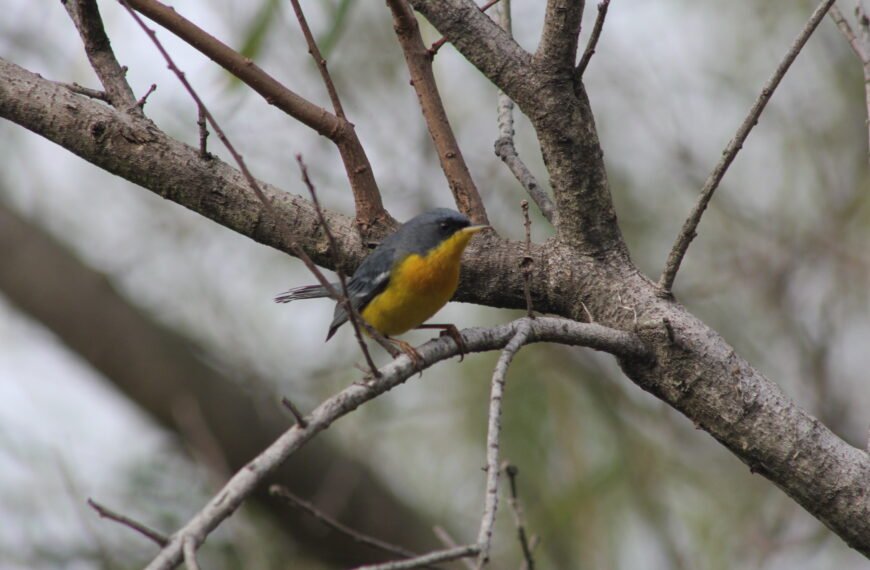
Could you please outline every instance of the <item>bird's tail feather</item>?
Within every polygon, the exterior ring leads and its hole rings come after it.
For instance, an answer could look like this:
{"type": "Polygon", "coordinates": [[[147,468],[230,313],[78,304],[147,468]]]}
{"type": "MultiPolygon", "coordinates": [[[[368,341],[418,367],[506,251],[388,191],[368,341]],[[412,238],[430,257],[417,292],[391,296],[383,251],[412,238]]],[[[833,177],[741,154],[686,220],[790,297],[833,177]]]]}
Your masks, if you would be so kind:
{"type": "MultiPolygon", "coordinates": [[[[320,285],[310,285],[292,289],[275,297],[275,302],[280,303],[286,303],[297,300],[307,299],[328,297],[330,296],[326,288],[320,285]]],[[[337,284],[332,284],[334,288],[340,286],[337,284]]]]}

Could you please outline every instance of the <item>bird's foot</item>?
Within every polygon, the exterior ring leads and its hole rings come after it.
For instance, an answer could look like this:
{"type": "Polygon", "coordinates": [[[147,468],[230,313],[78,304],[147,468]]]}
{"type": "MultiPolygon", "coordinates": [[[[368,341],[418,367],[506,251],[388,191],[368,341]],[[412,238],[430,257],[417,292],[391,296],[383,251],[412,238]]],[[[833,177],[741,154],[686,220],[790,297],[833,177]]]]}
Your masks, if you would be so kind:
{"type": "Polygon", "coordinates": [[[448,336],[456,343],[460,358],[460,362],[464,359],[464,355],[468,353],[467,347],[458,328],[452,324],[426,324],[416,327],[420,329],[434,329],[441,330],[439,336],[441,337],[448,336]]]}
{"type": "Polygon", "coordinates": [[[424,364],[424,360],[417,350],[410,344],[402,340],[386,337],[389,342],[393,344],[396,348],[390,352],[394,358],[403,353],[408,356],[417,371],[418,370],[422,375],[424,364]]]}

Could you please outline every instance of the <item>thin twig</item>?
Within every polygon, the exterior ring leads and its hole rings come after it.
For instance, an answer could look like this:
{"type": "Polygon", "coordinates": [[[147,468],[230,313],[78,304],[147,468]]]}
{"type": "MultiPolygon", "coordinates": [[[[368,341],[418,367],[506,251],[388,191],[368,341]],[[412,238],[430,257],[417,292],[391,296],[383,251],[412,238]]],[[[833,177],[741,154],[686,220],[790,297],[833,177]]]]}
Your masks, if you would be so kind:
{"type": "Polygon", "coordinates": [[[521,204],[524,219],[525,235],[525,253],[521,261],[520,266],[522,271],[524,284],[524,294],[526,302],[527,314],[528,318],[534,318],[531,294],[531,282],[532,270],[534,261],[531,255],[531,221],[529,215],[529,206],[528,201],[522,199],[521,204]]]}
{"type": "MultiPolygon", "coordinates": [[[[296,159],[301,171],[303,181],[309,192],[321,225],[325,231],[341,287],[341,297],[335,300],[344,306],[354,331],[357,341],[372,374],[376,377],[379,373],[360,331],[360,324],[363,320],[350,298],[346,279],[342,267],[342,256],[318,200],[315,188],[309,177],[307,168],[300,154],[296,154],[296,159]]],[[[296,0],[292,0],[295,6],[296,0]]]]}
{"type": "MultiPolygon", "coordinates": [[[[432,530],[445,547],[452,549],[458,547],[459,545],[448,532],[447,530],[440,526],[435,526],[432,530]]],[[[460,563],[469,570],[475,570],[475,566],[473,562],[467,558],[461,558],[460,563]]]]}
{"type": "Polygon", "coordinates": [[[82,39],[88,59],[103,87],[110,104],[122,111],[142,117],[143,113],[126,78],[126,68],[120,65],[112,49],[102,21],[96,0],[68,0],[62,3],[69,14],[82,39]]]}
{"type": "Polygon", "coordinates": [[[660,295],[671,296],[674,280],[689,246],[697,234],[696,229],[709,202],[728,168],[743,145],[745,141],[777,87],[787,71],[835,0],[823,0],[816,9],[807,23],[794,41],[775,71],[763,88],[761,93],[751,108],[749,113],[724,151],[721,159],[707,180],[693,209],[683,226],[673,246],[658,284],[660,295]]]}
{"type": "Polygon", "coordinates": [[[109,97],[105,92],[82,86],[77,83],[53,82],[62,86],[75,93],[105,102],[106,103],[110,103],[109,97]]]}
{"type": "Polygon", "coordinates": [[[863,63],[866,59],[863,47],[859,39],[855,34],[850,25],[843,15],[836,4],[830,8],[829,15],[836,24],[854,52],[863,63]]]}
{"type": "MultiPolygon", "coordinates": [[[[433,43],[428,50],[429,57],[433,58],[444,44],[448,41],[446,37],[443,37],[433,43]]],[[[480,7],[480,12],[485,12],[491,7],[501,0],[489,0],[487,3],[480,7]]]]}
{"type": "Polygon", "coordinates": [[[495,519],[498,503],[498,486],[500,470],[499,453],[500,446],[501,416],[507,370],[515,355],[526,342],[531,331],[532,319],[525,318],[518,321],[515,335],[502,351],[493,373],[490,400],[486,454],[487,458],[486,468],[487,472],[484,507],[477,541],[480,549],[477,559],[477,569],[481,568],[488,562],[495,519]]]}
{"type": "MultiPolygon", "coordinates": [[[[556,217],[556,210],[552,201],[537,181],[531,172],[519,157],[514,144],[514,121],[513,116],[514,102],[504,93],[499,91],[497,100],[499,136],[494,145],[495,153],[506,165],[536,204],[541,212],[550,223],[555,225],[556,217]]],[[[510,0],[503,0],[498,10],[498,18],[500,26],[509,34],[511,33],[511,7],[510,0]]]]}
{"type": "Polygon", "coordinates": [[[334,84],[327,68],[327,63],[319,49],[308,25],[298,0],[290,0],[306,41],[308,45],[308,49],[317,66],[325,85],[335,113],[339,118],[346,119],[346,117],[334,84]]]}
{"type": "Polygon", "coordinates": [[[194,539],[191,537],[185,537],[183,540],[183,549],[184,559],[187,569],[188,570],[200,570],[196,557],[196,545],[194,539]]]}
{"type": "MultiPolygon", "coordinates": [[[[532,555],[540,542],[540,537],[534,534],[529,540],[529,551],[532,555]]],[[[519,570],[534,570],[528,567],[528,560],[524,559],[520,566],[519,570]]]]}
{"type": "Polygon", "coordinates": [[[407,570],[417,568],[421,568],[441,562],[445,562],[467,557],[477,556],[479,549],[478,545],[466,545],[455,548],[445,550],[437,551],[406,560],[357,567],[355,570],[407,570]]]}
{"type": "Polygon", "coordinates": [[[598,12],[594,26],[586,47],[575,72],[575,77],[581,79],[590,61],[596,50],[597,44],[599,40],[608,11],[610,0],[602,0],[598,5],[598,12]]]}
{"type": "Polygon", "coordinates": [[[866,123],[868,128],[868,162],[870,162],[870,21],[863,9],[862,3],[858,0],[856,4],[855,13],[861,32],[860,39],[836,5],[831,6],[830,15],[861,62],[863,69],[867,115],[866,123]]]}
{"type": "Polygon", "coordinates": [[[534,562],[531,545],[526,532],[525,521],[521,505],[518,497],[517,480],[519,471],[517,467],[511,464],[507,464],[504,470],[508,477],[510,485],[510,496],[509,503],[513,514],[519,540],[523,554],[525,566],[528,570],[534,570],[534,562]]]}
{"type": "Polygon", "coordinates": [[[290,505],[304,511],[325,525],[361,544],[404,558],[415,558],[417,554],[399,546],[384,541],[367,535],[345,525],[326,514],[309,502],[297,496],[281,485],[272,485],[269,489],[270,494],[281,499],[290,505]]]}
{"type": "Polygon", "coordinates": [[[207,150],[207,139],[209,135],[206,119],[203,106],[198,106],[198,116],[197,123],[199,131],[199,156],[204,160],[209,160],[212,156],[207,150]]]}
{"type": "Polygon", "coordinates": [[[86,502],[92,508],[103,518],[107,518],[130,528],[138,532],[151,540],[160,546],[165,547],[169,542],[169,538],[145,525],[112,510],[98,503],[89,497],[86,502]]]}
{"type": "Polygon", "coordinates": [[[471,175],[452,128],[439,92],[432,67],[432,59],[422,39],[416,18],[407,0],[386,0],[392,13],[395,33],[402,49],[413,87],[417,95],[420,108],[439,158],[440,165],[459,210],[468,216],[476,224],[489,224],[484,203],[471,175]]]}
{"type": "Polygon", "coordinates": [[[148,98],[157,88],[157,84],[152,84],[143,96],[136,102],[137,106],[143,110],[148,98]]]}
{"type": "Polygon", "coordinates": [[[282,405],[288,409],[294,417],[296,423],[299,427],[304,428],[308,425],[303,415],[293,403],[293,402],[286,397],[282,397],[281,401],[282,405]]]}

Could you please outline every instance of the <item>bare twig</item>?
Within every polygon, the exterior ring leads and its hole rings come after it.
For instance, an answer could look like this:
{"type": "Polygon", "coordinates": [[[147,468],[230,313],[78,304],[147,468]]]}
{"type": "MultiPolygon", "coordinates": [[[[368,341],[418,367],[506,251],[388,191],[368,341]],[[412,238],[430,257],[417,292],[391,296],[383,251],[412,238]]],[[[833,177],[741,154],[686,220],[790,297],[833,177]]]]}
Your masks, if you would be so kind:
{"type": "Polygon", "coordinates": [[[411,83],[417,95],[420,107],[438,155],[441,167],[444,173],[458,209],[470,217],[475,224],[489,224],[483,202],[459,147],[439,93],[432,68],[432,59],[423,42],[417,21],[407,0],[386,0],[393,15],[394,29],[402,49],[411,79],[411,83]]]}
{"type": "Polygon", "coordinates": [[[357,221],[362,227],[391,220],[384,209],[379,190],[366,154],[352,124],[348,121],[307,100],[283,85],[256,65],[252,60],[243,56],[180,15],[176,10],[156,0],[120,0],[126,6],[130,6],[165,28],[213,60],[264,97],[266,101],[328,138],[337,146],[354,196],[357,221]]]}
{"type": "Polygon", "coordinates": [[[307,427],[307,422],[304,417],[304,416],[293,403],[293,402],[286,397],[282,397],[281,402],[283,406],[289,410],[294,417],[296,424],[303,428],[307,427]]]}
{"type": "Polygon", "coordinates": [[[200,570],[196,557],[196,545],[194,539],[191,537],[185,537],[183,541],[183,548],[184,560],[188,570],[200,570]]]}
{"type": "MultiPolygon", "coordinates": [[[[443,45],[448,41],[446,37],[442,37],[433,43],[427,51],[430,58],[434,58],[434,57],[443,45]]],[[[501,0],[489,0],[487,3],[480,7],[480,12],[485,12],[491,7],[501,0]]]]}
{"type": "Polygon", "coordinates": [[[848,22],[845,18],[836,3],[830,8],[829,15],[836,24],[854,52],[862,62],[866,60],[863,47],[860,40],[856,35],[848,22]]]}
{"type": "MultiPolygon", "coordinates": [[[[534,534],[529,540],[529,551],[532,555],[540,542],[540,537],[534,534]]],[[[529,560],[524,559],[520,566],[519,570],[532,570],[534,569],[529,567],[529,560]]]]}
{"type": "Polygon", "coordinates": [[[343,524],[321,511],[311,503],[297,496],[281,485],[272,485],[269,489],[270,494],[283,500],[292,506],[301,509],[325,525],[357,542],[382,551],[404,558],[412,558],[417,556],[415,553],[401,547],[367,535],[349,527],[343,524]]]}
{"type": "Polygon", "coordinates": [[[524,200],[520,202],[524,219],[525,235],[525,253],[521,261],[521,267],[523,275],[524,287],[524,294],[526,302],[527,314],[528,318],[534,318],[531,294],[531,280],[533,263],[534,261],[531,255],[531,222],[528,211],[529,209],[528,201],[524,200]]]}
{"type": "Polygon", "coordinates": [[[77,83],[53,82],[66,88],[72,92],[105,102],[106,103],[110,103],[109,97],[105,92],[82,86],[77,83]]]}
{"type": "MultiPolygon", "coordinates": [[[[552,201],[537,181],[531,172],[519,157],[514,144],[514,124],[513,113],[514,103],[504,92],[498,91],[498,120],[499,136],[494,145],[495,153],[507,166],[536,204],[541,212],[551,224],[555,224],[556,210],[552,201]]],[[[498,18],[500,26],[509,34],[511,33],[511,7],[510,0],[503,0],[498,10],[498,18]]]]}
{"type": "Polygon", "coordinates": [[[595,52],[604,24],[609,6],[610,0],[602,0],[598,5],[598,12],[594,26],[586,47],[575,72],[575,78],[581,78],[595,52]]]}
{"type": "MultiPolygon", "coordinates": [[[[402,383],[420,371],[459,353],[458,345],[451,337],[432,339],[416,349],[421,359],[415,362],[404,353],[380,369],[381,376],[369,382],[353,384],[323,402],[308,414],[306,427],[293,426],[231,478],[217,494],[186,524],[173,535],[170,541],[148,566],[146,570],[169,570],[182,559],[181,536],[192,536],[199,545],[224,520],[232,514],[257,487],[264,480],[291,455],[316,435],[353,410],[402,383]]],[[[628,358],[649,358],[651,354],[637,335],[601,326],[548,317],[539,317],[533,320],[524,319],[489,329],[467,329],[461,333],[467,353],[503,348],[516,337],[521,322],[530,329],[526,342],[559,342],[563,344],[584,346],[615,353],[628,358]]],[[[466,553],[478,553],[478,545],[472,545],[466,553]]],[[[432,563],[438,560],[428,560],[424,563],[432,563]]]]}
{"type": "Polygon", "coordinates": [[[861,32],[860,38],[856,34],[837,6],[833,5],[830,10],[830,14],[852,49],[862,63],[865,91],[865,100],[867,112],[868,142],[868,162],[870,162],[870,19],[864,11],[862,3],[858,0],[856,4],[855,13],[861,32]]]}
{"type": "MultiPolygon", "coordinates": [[[[350,298],[346,278],[342,269],[342,255],[321,208],[314,186],[309,177],[307,168],[300,154],[296,154],[296,159],[301,171],[303,181],[309,192],[321,225],[324,229],[334,261],[341,288],[341,296],[335,300],[344,306],[354,331],[356,339],[371,372],[376,378],[379,373],[377,367],[372,359],[367,345],[362,337],[360,330],[360,324],[363,320],[350,298]]],[[[292,0],[295,6],[298,0],[292,0]]]]}
{"type": "MultiPolygon", "coordinates": [[[[445,547],[452,549],[458,547],[459,545],[448,532],[447,530],[440,526],[435,526],[432,530],[445,547]]],[[[460,563],[469,570],[475,570],[475,566],[473,562],[467,558],[461,558],[460,563]]]]}
{"type": "Polygon", "coordinates": [[[493,531],[498,503],[498,485],[500,470],[499,456],[502,406],[507,370],[515,355],[526,342],[529,337],[533,320],[528,318],[517,321],[516,333],[501,353],[492,377],[487,440],[487,459],[486,468],[487,472],[484,507],[478,537],[479,552],[477,558],[477,569],[481,568],[488,562],[493,531]]]}
{"type": "Polygon", "coordinates": [[[346,117],[333,81],[327,67],[327,63],[320,51],[312,34],[298,0],[290,0],[308,46],[309,53],[315,61],[323,81],[325,85],[335,113],[339,118],[346,119],[346,117]]]}
{"type": "Polygon", "coordinates": [[[519,540],[523,554],[525,566],[528,570],[534,570],[534,561],[532,551],[532,547],[528,538],[525,527],[525,521],[521,505],[518,496],[517,483],[517,479],[519,471],[517,467],[511,464],[507,464],[504,470],[508,477],[510,485],[510,496],[509,503],[513,514],[519,540]]]}
{"type": "Polygon", "coordinates": [[[199,131],[199,156],[204,160],[210,159],[212,155],[207,150],[207,139],[209,135],[206,119],[204,111],[204,107],[198,106],[198,116],[197,123],[199,131]]]}
{"type": "Polygon", "coordinates": [[[462,558],[476,556],[480,548],[476,545],[466,545],[455,548],[445,550],[437,551],[406,560],[357,567],[355,570],[406,570],[425,567],[440,562],[445,562],[462,558]]]}
{"type": "Polygon", "coordinates": [[[86,502],[92,508],[103,518],[107,518],[130,528],[138,532],[162,547],[164,547],[169,543],[169,539],[164,535],[132,519],[114,511],[98,503],[89,497],[86,502]]]}
{"type": "Polygon", "coordinates": [[[143,110],[149,96],[156,90],[157,86],[156,84],[152,84],[143,96],[138,100],[136,104],[141,109],[143,110]]]}
{"type": "Polygon", "coordinates": [[[96,0],[68,0],[62,3],[68,12],[82,39],[88,59],[97,76],[102,84],[109,102],[113,106],[123,111],[141,116],[142,110],[138,103],[132,90],[126,79],[126,68],[120,65],[115,56],[105,31],[96,0]]]}
{"type": "Polygon", "coordinates": [[[728,168],[739,151],[783,77],[835,0],[823,0],[816,9],[789,49],[773,74],[764,86],[761,93],[751,108],[749,113],[724,151],[721,159],[707,180],[695,205],[683,226],[673,246],[658,284],[660,295],[671,296],[673,283],[687,249],[696,235],[697,227],[709,202],[728,168]]]}

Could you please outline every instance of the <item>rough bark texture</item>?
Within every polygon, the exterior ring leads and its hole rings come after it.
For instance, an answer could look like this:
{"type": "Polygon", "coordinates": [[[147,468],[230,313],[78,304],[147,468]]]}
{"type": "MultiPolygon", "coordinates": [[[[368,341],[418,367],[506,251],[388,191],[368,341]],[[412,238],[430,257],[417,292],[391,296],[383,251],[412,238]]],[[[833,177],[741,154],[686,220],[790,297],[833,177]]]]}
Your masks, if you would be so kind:
{"type": "MultiPolygon", "coordinates": [[[[49,328],[65,343],[157,421],[177,433],[189,448],[218,469],[218,476],[225,477],[238,470],[293,424],[293,417],[279,405],[277,395],[265,392],[266,382],[252,377],[233,379],[206,363],[199,355],[201,350],[185,339],[148,319],[118,294],[104,276],[86,266],[41,231],[0,206],[0,291],[13,303],[49,328]]],[[[429,527],[410,506],[403,504],[366,466],[342,453],[322,437],[293,456],[269,478],[269,483],[279,483],[316,502],[318,506],[351,527],[422,553],[438,545],[429,527]]],[[[330,531],[307,514],[276,501],[263,486],[253,497],[305,551],[328,563],[343,567],[385,560],[389,555],[361,545],[344,535],[330,531]]]]}
{"type": "MultiPolygon", "coordinates": [[[[625,359],[620,363],[630,379],[686,415],[740,458],[752,470],[765,476],[860,552],[870,556],[870,455],[844,442],[785,396],[779,387],[750,366],[722,338],[675,301],[658,297],[656,286],[633,266],[617,225],[590,105],[582,84],[574,80],[572,66],[556,66],[525,52],[500,28],[467,0],[410,0],[465,57],[518,104],[535,126],[555,193],[560,222],[557,239],[532,249],[535,270],[531,290],[536,310],[586,321],[586,307],[597,322],[612,328],[637,331],[655,354],[655,360],[625,359]]],[[[278,223],[263,220],[262,209],[235,170],[217,161],[203,163],[192,148],[166,137],[148,122],[117,113],[98,102],[87,100],[13,65],[0,61],[0,115],[60,144],[85,159],[259,241],[286,251],[293,238],[318,262],[330,267],[325,240],[316,227],[316,216],[309,202],[266,186],[267,194],[277,197],[278,223]]],[[[523,280],[519,265],[523,247],[491,236],[472,249],[465,264],[459,300],[499,307],[524,307],[523,280]]],[[[354,264],[364,252],[347,218],[330,215],[336,236],[354,264]]]]}

